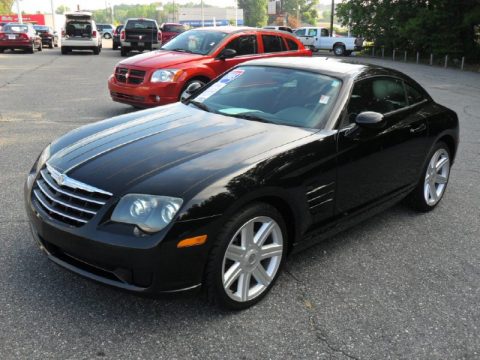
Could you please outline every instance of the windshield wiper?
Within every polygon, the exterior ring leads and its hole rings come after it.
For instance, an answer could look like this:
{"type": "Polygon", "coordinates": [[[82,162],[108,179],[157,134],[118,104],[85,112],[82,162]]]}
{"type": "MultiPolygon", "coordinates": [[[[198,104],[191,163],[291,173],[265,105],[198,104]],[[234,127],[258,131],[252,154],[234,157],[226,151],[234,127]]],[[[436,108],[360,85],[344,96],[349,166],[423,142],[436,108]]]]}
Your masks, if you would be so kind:
{"type": "Polygon", "coordinates": [[[188,102],[190,103],[188,104],[192,104],[198,108],[203,110],[207,112],[215,112],[212,109],[203,103],[198,101],[192,100],[188,102]]]}
{"type": "Polygon", "coordinates": [[[272,123],[272,121],[270,121],[260,116],[253,113],[247,113],[243,114],[239,114],[231,115],[232,116],[248,120],[251,120],[266,123],[272,123]]]}
{"type": "Polygon", "coordinates": [[[171,51],[182,52],[188,53],[192,53],[193,54],[194,52],[190,50],[181,48],[177,48],[175,49],[171,49],[171,51]]]}

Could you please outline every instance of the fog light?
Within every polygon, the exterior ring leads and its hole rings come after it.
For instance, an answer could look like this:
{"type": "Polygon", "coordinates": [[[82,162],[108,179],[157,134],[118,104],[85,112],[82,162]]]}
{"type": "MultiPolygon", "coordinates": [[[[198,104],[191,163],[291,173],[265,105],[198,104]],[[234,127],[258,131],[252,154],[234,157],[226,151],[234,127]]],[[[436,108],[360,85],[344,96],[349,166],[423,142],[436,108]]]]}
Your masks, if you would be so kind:
{"type": "Polygon", "coordinates": [[[156,95],[158,96],[155,96],[155,100],[156,102],[160,102],[160,98],[161,100],[160,96],[156,95]]]}

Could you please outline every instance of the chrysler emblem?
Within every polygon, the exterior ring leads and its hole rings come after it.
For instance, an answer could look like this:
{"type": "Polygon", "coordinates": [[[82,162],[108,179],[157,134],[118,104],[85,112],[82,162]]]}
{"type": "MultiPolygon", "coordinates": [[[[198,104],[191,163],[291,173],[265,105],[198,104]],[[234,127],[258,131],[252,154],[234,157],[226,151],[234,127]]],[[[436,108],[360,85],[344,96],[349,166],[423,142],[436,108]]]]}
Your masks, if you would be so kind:
{"type": "Polygon", "coordinates": [[[65,176],[66,175],[62,174],[58,177],[57,183],[59,184],[57,185],[62,185],[60,186],[64,185],[65,180],[65,176]]]}

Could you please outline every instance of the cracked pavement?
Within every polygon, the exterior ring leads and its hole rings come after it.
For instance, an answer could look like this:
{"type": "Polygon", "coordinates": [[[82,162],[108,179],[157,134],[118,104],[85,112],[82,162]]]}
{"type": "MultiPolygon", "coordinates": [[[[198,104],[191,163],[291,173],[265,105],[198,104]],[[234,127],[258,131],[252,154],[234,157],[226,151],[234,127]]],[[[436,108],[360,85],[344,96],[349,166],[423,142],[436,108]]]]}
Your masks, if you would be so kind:
{"type": "Polygon", "coordinates": [[[139,297],[91,282],[57,267],[40,252],[30,235],[23,207],[22,188],[28,170],[44,146],[60,135],[79,126],[134,110],[127,106],[111,102],[105,83],[121,54],[105,47],[100,56],[85,54],[61,56],[59,49],[47,49],[35,55],[0,53],[0,181],[0,359],[90,359],[94,358],[237,359],[364,359],[381,358],[480,359],[480,134],[480,74],[374,59],[351,59],[382,64],[404,71],[426,87],[436,101],[457,111],[461,125],[461,143],[445,197],[436,210],[428,214],[418,214],[401,204],[304,252],[291,256],[283,273],[269,295],[255,307],[242,312],[225,312],[209,306],[195,294],[164,296],[157,299],[139,297]]]}

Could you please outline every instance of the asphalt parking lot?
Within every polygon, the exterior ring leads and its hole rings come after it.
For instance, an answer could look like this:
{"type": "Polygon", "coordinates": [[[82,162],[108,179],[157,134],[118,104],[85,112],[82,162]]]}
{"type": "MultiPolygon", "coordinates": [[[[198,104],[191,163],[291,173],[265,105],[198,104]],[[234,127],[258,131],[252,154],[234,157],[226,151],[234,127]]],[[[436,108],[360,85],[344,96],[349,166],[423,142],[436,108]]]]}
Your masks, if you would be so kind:
{"type": "Polygon", "coordinates": [[[454,109],[459,115],[461,126],[461,143],[445,198],[434,212],[419,215],[401,204],[327,241],[289,259],[286,270],[265,300],[251,309],[237,313],[224,312],[208,305],[195,294],[149,299],[126,293],[91,282],[57,267],[42,254],[31,237],[23,205],[23,183],[29,169],[40,152],[51,140],[76,127],[135,110],[110,100],[106,83],[115,63],[121,59],[119,52],[108,49],[108,42],[99,57],[83,52],[62,57],[58,48],[30,55],[19,52],[0,54],[0,359],[26,358],[30,359],[153,358],[183,359],[188,358],[277,359],[479,359],[480,352],[480,74],[377,60],[363,60],[391,66],[405,72],[424,85],[436,101],[454,109]]]}

